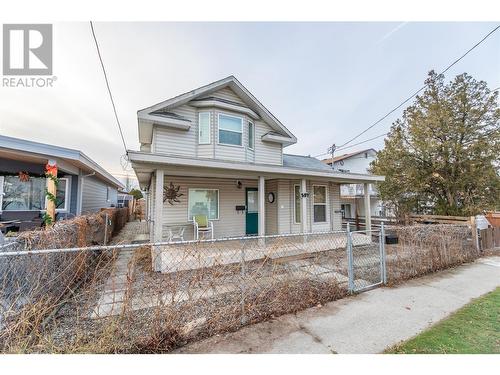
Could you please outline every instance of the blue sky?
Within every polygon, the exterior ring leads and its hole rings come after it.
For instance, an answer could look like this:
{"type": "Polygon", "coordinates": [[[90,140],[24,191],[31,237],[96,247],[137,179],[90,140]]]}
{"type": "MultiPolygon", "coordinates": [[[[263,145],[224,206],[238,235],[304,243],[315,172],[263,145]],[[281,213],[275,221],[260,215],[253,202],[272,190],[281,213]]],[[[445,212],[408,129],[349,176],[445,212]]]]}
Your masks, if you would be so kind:
{"type": "MultiPolygon", "coordinates": [[[[364,129],[421,86],[429,70],[440,71],[495,27],[495,23],[400,23],[366,22],[362,23],[96,23],[95,28],[117,106],[128,148],[138,150],[136,111],[158,102],[229,75],[234,75],[298,137],[298,143],[285,149],[289,153],[317,155],[324,152],[331,143],[341,144],[364,129]]],[[[107,94],[88,23],[56,23],[54,27],[54,73],[57,77],[56,87],[43,89],[0,88],[0,134],[9,135],[81,149],[114,174],[123,174],[119,157],[124,153],[107,94]]],[[[487,82],[492,89],[500,86],[500,30],[448,72],[447,78],[465,72],[487,82]]],[[[364,140],[385,132],[399,115],[399,111],[360,138],[364,140]]],[[[383,146],[383,139],[365,144],[378,149],[383,146]]]]}

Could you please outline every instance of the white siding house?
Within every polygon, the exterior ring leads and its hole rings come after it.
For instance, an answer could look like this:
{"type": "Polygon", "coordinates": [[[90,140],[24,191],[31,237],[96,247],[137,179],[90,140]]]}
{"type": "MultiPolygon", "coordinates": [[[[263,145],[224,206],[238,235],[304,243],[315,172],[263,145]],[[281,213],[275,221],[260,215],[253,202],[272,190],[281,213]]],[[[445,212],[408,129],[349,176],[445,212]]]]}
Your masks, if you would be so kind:
{"type": "Polygon", "coordinates": [[[297,142],[294,135],[234,77],[231,76],[138,111],[140,151],[129,151],[128,155],[142,188],[147,191],[152,240],[159,241],[168,240],[171,227],[185,226],[184,238],[188,240],[196,238],[193,228],[193,215],[204,214],[213,224],[215,238],[292,233],[322,232],[341,229],[340,185],[344,183],[368,183],[383,180],[382,176],[334,171],[319,160],[311,157],[285,154],[282,149],[297,142]]]}
{"type": "MultiPolygon", "coordinates": [[[[331,167],[333,171],[344,173],[355,173],[370,174],[370,163],[376,159],[377,153],[375,149],[367,149],[341,155],[336,157],[322,160],[324,163],[331,167]]],[[[351,218],[364,217],[366,212],[365,188],[364,184],[342,184],[340,188],[341,208],[343,217],[347,219],[351,218]]],[[[389,215],[383,202],[379,197],[378,192],[374,184],[369,184],[367,188],[369,199],[369,211],[371,216],[385,216],[389,215]]]]}

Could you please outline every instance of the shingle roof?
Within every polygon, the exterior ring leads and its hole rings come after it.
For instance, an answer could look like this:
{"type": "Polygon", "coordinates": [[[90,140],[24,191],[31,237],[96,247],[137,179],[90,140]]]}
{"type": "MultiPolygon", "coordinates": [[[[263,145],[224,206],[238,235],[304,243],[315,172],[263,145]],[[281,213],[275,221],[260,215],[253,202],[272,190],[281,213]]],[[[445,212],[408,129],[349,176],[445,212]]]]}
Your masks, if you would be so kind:
{"type": "Polygon", "coordinates": [[[323,171],[332,171],[331,167],[330,167],[319,160],[315,158],[308,156],[303,156],[287,154],[283,154],[283,166],[286,167],[305,169],[323,171]]]}

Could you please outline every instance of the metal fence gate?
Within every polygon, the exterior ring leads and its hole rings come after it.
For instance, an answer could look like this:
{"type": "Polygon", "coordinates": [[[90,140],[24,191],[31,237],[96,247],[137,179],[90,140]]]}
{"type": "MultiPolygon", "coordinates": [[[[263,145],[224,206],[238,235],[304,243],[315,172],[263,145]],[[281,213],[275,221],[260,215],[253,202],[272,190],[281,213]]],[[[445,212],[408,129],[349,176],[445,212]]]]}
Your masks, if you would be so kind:
{"type": "Polygon", "coordinates": [[[347,227],[347,246],[346,246],[348,262],[348,287],[350,292],[361,292],[382,285],[386,283],[386,264],[384,224],[378,230],[362,231],[350,231],[349,224],[347,227]],[[365,240],[368,236],[369,241],[365,240]]]}

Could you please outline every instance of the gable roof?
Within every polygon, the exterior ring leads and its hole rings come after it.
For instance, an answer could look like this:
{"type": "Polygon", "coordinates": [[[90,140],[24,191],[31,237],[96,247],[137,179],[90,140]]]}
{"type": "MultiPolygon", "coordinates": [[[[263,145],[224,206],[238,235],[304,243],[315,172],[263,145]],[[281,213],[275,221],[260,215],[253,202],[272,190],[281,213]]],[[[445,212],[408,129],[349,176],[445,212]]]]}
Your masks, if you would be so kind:
{"type": "MultiPolygon", "coordinates": [[[[228,87],[249,107],[249,109],[259,116],[276,132],[282,137],[284,145],[290,145],[297,142],[296,137],[263,105],[258,100],[253,94],[249,91],[233,76],[230,76],[156,104],[138,111],[139,129],[139,139],[142,144],[146,140],[150,141],[150,126],[146,126],[147,124],[157,120],[161,122],[161,117],[157,118],[160,112],[167,112],[174,108],[198,99],[209,100],[215,100],[210,94],[223,88],[228,87]],[[144,121],[141,125],[140,119],[144,121]]],[[[184,121],[184,119],[174,119],[180,122],[175,124],[180,128],[189,129],[189,122],[184,121]]],[[[227,105],[241,106],[241,104],[218,98],[217,101],[226,102],[227,105]]]]}
{"type": "Polygon", "coordinates": [[[15,152],[17,151],[23,153],[40,155],[46,158],[59,158],[70,162],[80,168],[91,172],[95,172],[97,177],[118,188],[125,188],[122,184],[108,172],[98,164],[82,152],[78,150],[47,144],[35,142],[27,140],[0,135],[0,150],[11,150],[15,152]]]}
{"type": "Polygon", "coordinates": [[[323,159],[322,162],[326,164],[330,164],[333,162],[335,162],[347,159],[365,152],[372,151],[376,153],[378,152],[375,149],[371,148],[367,149],[365,149],[358,151],[350,153],[337,156],[333,158],[323,159]]]}

